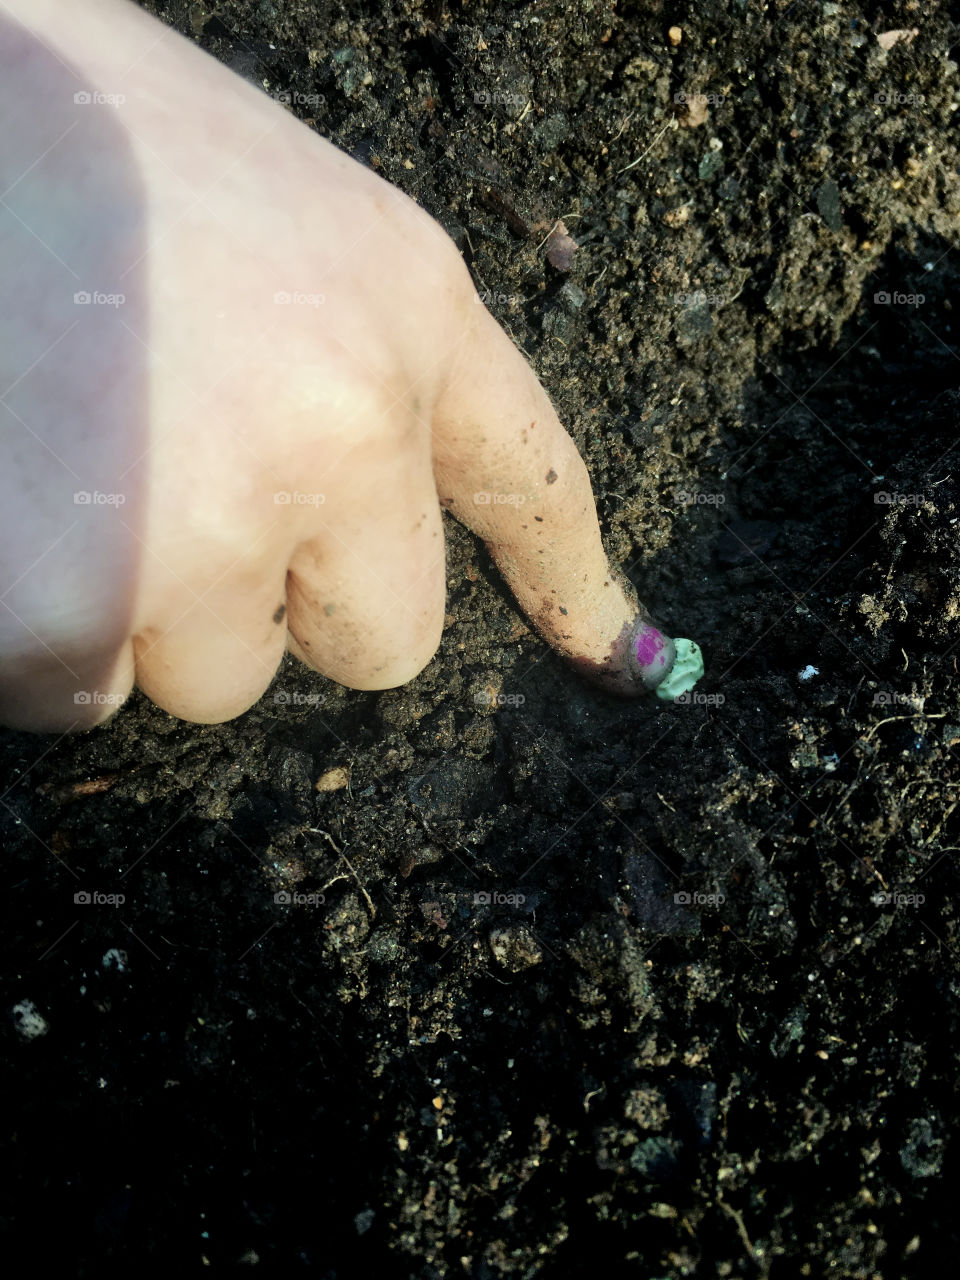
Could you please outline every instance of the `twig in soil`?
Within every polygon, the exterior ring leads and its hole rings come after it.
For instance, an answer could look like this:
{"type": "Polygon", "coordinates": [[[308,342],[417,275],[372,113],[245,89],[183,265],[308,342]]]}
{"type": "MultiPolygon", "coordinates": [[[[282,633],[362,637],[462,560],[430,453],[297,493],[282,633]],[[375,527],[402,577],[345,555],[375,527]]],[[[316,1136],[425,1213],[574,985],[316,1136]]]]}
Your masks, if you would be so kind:
{"type": "MultiPolygon", "coordinates": [[[[304,828],[308,832],[324,836],[333,849],[347,866],[365,900],[372,919],[376,919],[376,910],[370,896],[354,868],[343,851],[339,849],[334,840],[327,831],[317,828],[304,828]]],[[[348,879],[343,875],[334,877],[324,885],[322,892],[331,885],[342,879],[348,879]]]]}
{"type": "Polygon", "coordinates": [[[512,984],[508,981],[500,978],[485,968],[481,970],[487,975],[502,985],[511,986],[512,984]]]}
{"type": "Polygon", "coordinates": [[[553,225],[541,241],[536,247],[535,252],[537,252],[543,246],[560,224],[560,220],[559,219],[555,221],[553,225]]]}
{"type": "Polygon", "coordinates": [[[632,118],[632,112],[630,115],[626,116],[618,133],[608,140],[610,142],[614,142],[621,136],[632,118]]]}
{"type": "Polygon", "coordinates": [[[112,788],[121,777],[130,776],[144,766],[138,766],[129,770],[105,774],[97,778],[71,782],[61,786],[50,783],[44,783],[37,787],[37,792],[43,795],[52,794],[55,801],[61,804],[67,803],[75,799],[102,793],[112,788]]]}
{"type": "Polygon", "coordinates": [[[749,279],[750,273],[747,269],[736,293],[730,298],[721,303],[717,308],[718,311],[729,305],[734,301],[741,296],[747,280],[749,279]]]}
{"type": "Polygon", "coordinates": [[[340,855],[346,864],[363,896],[365,900],[372,919],[376,918],[376,910],[369,894],[365,887],[360,880],[353,866],[343,853],[340,855]]]}
{"type": "Polygon", "coordinates": [[[878,728],[889,722],[908,720],[913,720],[919,717],[930,720],[944,718],[947,713],[941,713],[927,714],[919,711],[911,715],[902,715],[887,717],[877,722],[870,730],[862,741],[869,741],[878,728]]]}
{"type": "Polygon", "coordinates": [[[922,849],[930,845],[942,829],[943,825],[960,802],[960,800],[955,800],[943,814],[937,825],[928,837],[919,847],[922,849]]]}
{"type": "Polygon", "coordinates": [[[861,689],[866,677],[861,677],[856,689],[852,695],[845,711],[845,716],[849,716],[850,710],[856,697],[861,689]]]}
{"type": "Polygon", "coordinates": [[[341,851],[329,833],[323,829],[306,827],[304,830],[312,834],[319,834],[325,837],[338,856],[342,856],[341,851]]]}
{"type": "Polygon", "coordinates": [[[459,840],[454,840],[455,845],[470,857],[474,857],[474,862],[473,866],[463,860],[443,837],[438,835],[432,831],[422,813],[416,814],[430,840],[441,846],[448,852],[454,853],[466,870],[472,873],[475,871],[475,857],[459,840]]]}
{"type": "Polygon", "coordinates": [[[321,886],[320,892],[324,892],[335,883],[342,881],[349,881],[350,877],[345,872],[332,877],[321,886]]]}
{"type": "Polygon", "coordinates": [[[764,1276],[769,1272],[763,1248],[756,1249],[752,1243],[747,1232],[740,1212],[723,1199],[722,1195],[718,1190],[717,1195],[717,1202],[726,1214],[734,1221],[741,1239],[751,1259],[761,1267],[761,1271],[764,1276]]]}
{"type": "Polygon", "coordinates": [[[679,127],[679,123],[676,117],[671,117],[653,140],[644,153],[634,161],[617,172],[616,177],[631,169],[640,163],[668,129],[671,128],[675,130],[679,127]]]}

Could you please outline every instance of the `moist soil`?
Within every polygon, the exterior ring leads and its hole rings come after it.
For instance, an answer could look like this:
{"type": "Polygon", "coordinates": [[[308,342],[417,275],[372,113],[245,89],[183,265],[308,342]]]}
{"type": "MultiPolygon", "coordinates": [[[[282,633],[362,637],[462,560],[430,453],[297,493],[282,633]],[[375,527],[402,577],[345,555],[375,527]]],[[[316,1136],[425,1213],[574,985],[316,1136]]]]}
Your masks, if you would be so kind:
{"type": "Polygon", "coordinates": [[[88,1277],[171,1265],[405,1277],[928,1277],[955,1262],[957,1155],[960,552],[957,467],[958,77],[947,7],[913,0],[859,10],[847,4],[458,4],[158,3],[145,6],[419,201],[455,237],[483,298],[535,367],[590,467],[607,548],[667,630],[701,643],[707,674],[687,703],[615,700],[582,684],[525,623],[481,544],[448,521],[449,613],[440,652],[413,683],[391,692],[350,692],[287,659],[261,702],[234,722],[209,728],[178,722],[137,695],[110,724],[78,737],[3,734],[3,1219],[8,1251],[88,1277]]]}

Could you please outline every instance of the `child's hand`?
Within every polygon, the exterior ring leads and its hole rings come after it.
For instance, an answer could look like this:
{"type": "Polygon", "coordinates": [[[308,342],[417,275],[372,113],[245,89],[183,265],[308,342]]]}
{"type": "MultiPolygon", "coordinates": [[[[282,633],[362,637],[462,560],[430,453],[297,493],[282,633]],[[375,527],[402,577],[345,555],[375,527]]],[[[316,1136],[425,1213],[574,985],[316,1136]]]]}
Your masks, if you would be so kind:
{"type": "MultiPolygon", "coordinates": [[[[86,727],[110,715],[136,682],[161,708],[189,720],[214,723],[240,714],[263,694],[288,646],[309,665],[351,688],[376,689],[402,685],[428,664],[441,638],[445,597],[443,506],[482,537],[525,612],[548,641],[584,672],[622,693],[642,692],[644,676],[635,658],[639,602],[607,567],[585,465],[524,359],[476,298],[454,243],[413,201],[327,143],[278,105],[125,0],[6,0],[0,32],[0,273],[8,303],[0,317],[0,404],[4,452],[0,486],[0,721],[39,731],[86,727]]],[[[650,685],[670,666],[671,650],[646,637],[650,685]]]]}

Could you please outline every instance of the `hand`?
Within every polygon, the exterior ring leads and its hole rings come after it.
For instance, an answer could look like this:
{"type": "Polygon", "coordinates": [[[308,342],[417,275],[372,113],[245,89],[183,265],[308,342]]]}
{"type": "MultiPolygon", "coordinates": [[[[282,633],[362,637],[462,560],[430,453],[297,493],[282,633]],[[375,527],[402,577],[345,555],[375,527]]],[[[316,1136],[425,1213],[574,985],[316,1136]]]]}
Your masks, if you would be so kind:
{"type": "Polygon", "coordinates": [[[11,305],[0,319],[0,404],[4,436],[0,528],[0,721],[41,732],[91,726],[112,713],[136,684],[161,707],[186,720],[216,723],[240,714],[262,696],[288,647],[309,666],[350,688],[379,689],[404,684],[427,665],[440,642],[446,598],[442,506],[482,538],[525,613],[549,643],[588,676],[625,695],[654,686],[672,663],[672,643],[646,624],[634,592],[606,563],[586,467],[524,359],[481,304],[453,242],[414,202],[323,140],[276,103],[125,0],[6,0],[0,27],[0,106],[7,125],[0,149],[0,270],[11,305]]]}

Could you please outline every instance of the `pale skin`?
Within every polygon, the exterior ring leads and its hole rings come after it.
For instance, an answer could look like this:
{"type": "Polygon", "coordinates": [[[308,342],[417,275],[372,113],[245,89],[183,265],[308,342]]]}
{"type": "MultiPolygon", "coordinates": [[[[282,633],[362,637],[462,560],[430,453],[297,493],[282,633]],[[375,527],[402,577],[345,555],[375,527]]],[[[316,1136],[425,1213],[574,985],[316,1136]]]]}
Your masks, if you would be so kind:
{"type": "Polygon", "coordinates": [[[0,275],[9,304],[0,316],[0,723],[42,732],[89,728],[113,714],[135,684],[162,709],[191,722],[218,723],[240,715],[265,693],[287,648],[311,668],[353,689],[372,690],[402,686],[430,663],[442,636],[446,586],[442,506],[483,540],[520,606],[547,641],[582,673],[620,695],[644,692],[628,643],[643,612],[632,589],[607,562],[586,467],[544,391],[513,343],[481,304],[453,240],[413,201],[317,135],[271,99],[125,0],[0,0],[0,275]]]}

